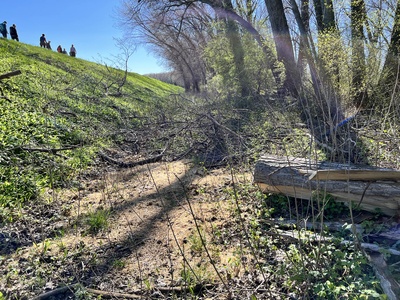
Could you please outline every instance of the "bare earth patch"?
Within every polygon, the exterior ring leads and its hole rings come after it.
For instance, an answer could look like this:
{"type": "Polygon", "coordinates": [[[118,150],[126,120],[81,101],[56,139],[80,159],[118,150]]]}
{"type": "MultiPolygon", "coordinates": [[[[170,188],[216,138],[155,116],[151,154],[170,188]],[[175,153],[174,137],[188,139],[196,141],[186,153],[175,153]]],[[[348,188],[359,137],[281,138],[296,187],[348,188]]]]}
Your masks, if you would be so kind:
{"type": "MultiPolygon", "coordinates": [[[[79,189],[49,193],[50,204],[41,206],[36,216],[31,218],[14,224],[4,229],[4,241],[14,241],[15,247],[2,248],[0,290],[7,292],[11,299],[27,298],[53,290],[60,286],[78,282],[85,286],[109,292],[156,295],[168,288],[174,288],[178,294],[189,292],[186,288],[192,282],[217,283],[235,268],[233,250],[222,244],[219,248],[208,241],[218,235],[215,231],[229,221],[232,202],[219,192],[234,181],[229,170],[220,169],[207,172],[200,167],[194,167],[187,160],[169,163],[158,163],[104,173],[95,180],[88,181],[79,189]],[[93,230],[96,223],[95,213],[101,211],[106,217],[106,224],[101,224],[93,230]]],[[[234,179],[249,182],[251,175],[246,174],[234,179]]],[[[57,296],[60,300],[69,295],[64,293],[57,296]]]]}

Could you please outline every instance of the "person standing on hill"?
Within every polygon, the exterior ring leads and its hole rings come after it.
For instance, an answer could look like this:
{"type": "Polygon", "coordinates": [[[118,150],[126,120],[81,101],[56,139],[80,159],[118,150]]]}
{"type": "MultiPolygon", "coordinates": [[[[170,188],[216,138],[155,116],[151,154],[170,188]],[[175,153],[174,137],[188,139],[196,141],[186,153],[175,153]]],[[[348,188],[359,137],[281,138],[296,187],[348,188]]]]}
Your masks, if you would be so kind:
{"type": "Polygon", "coordinates": [[[70,49],[70,56],[75,57],[77,52],[76,51],[76,50],[73,44],[72,45],[70,49]]]}
{"type": "Polygon", "coordinates": [[[64,48],[62,52],[64,54],[68,54],[65,48],[64,48]]]}
{"type": "Polygon", "coordinates": [[[62,48],[60,44],[57,48],[57,52],[60,53],[62,53],[62,48]]]}
{"type": "Polygon", "coordinates": [[[40,36],[40,47],[46,48],[46,43],[47,43],[46,39],[45,34],[42,34],[41,38],[40,36]]]}
{"type": "Polygon", "coordinates": [[[14,23],[11,27],[10,25],[10,35],[12,40],[20,41],[19,40],[17,31],[16,26],[14,23]]]}
{"type": "Polygon", "coordinates": [[[7,30],[7,22],[5,21],[2,23],[0,23],[0,33],[2,34],[3,38],[7,38],[8,31],[7,30]]]}

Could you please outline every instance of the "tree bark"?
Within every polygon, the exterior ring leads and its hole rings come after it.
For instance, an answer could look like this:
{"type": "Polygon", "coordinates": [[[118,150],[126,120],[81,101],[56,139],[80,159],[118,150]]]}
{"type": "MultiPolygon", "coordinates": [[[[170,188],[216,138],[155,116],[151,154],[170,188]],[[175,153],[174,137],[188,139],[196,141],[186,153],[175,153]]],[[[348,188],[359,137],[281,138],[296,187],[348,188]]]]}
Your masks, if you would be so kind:
{"type": "Polygon", "coordinates": [[[265,0],[275,44],[278,60],[284,64],[286,77],[285,79],[284,86],[293,96],[297,97],[299,93],[300,82],[299,77],[299,73],[297,69],[297,65],[295,61],[293,47],[289,28],[285,14],[283,4],[281,0],[265,0]]]}
{"type": "Polygon", "coordinates": [[[312,199],[315,193],[329,194],[335,197],[337,201],[355,204],[355,206],[368,211],[375,212],[379,211],[387,215],[394,216],[400,214],[400,172],[396,170],[381,169],[368,166],[351,165],[325,162],[316,162],[308,159],[292,158],[286,158],[270,156],[264,156],[257,161],[254,172],[254,183],[266,192],[279,193],[292,197],[304,199],[312,199]],[[360,175],[364,170],[366,174],[364,178],[360,179],[360,175]],[[336,180],[339,172],[341,180],[336,180]],[[317,173],[322,170],[321,174],[317,173]]]}
{"type": "Polygon", "coordinates": [[[366,20],[366,13],[364,0],[351,0],[351,27],[352,49],[352,70],[353,74],[352,79],[352,88],[354,92],[353,99],[353,103],[357,106],[355,107],[360,107],[366,99],[365,80],[366,75],[365,56],[364,47],[365,43],[364,34],[364,24],[366,20]]]}
{"type": "MultiPolygon", "coordinates": [[[[236,72],[236,75],[238,79],[241,90],[241,97],[248,100],[251,94],[249,78],[245,67],[244,58],[244,51],[241,38],[239,33],[239,29],[237,25],[234,20],[228,18],[226,21],[227,35],[233,55],[236,72]]],[[[233,6],[231,0],[224,0],[224,6],[229,10],[233,10],[233,6]]]]}
{"type": "Polygon", "coordinates": [[[398,90],[399,70],[400,70],[399,66],[400,42],[400,0],[397,0],[397,7],[395,13],[394,22],[392,30],[391,38],[382,73],[378,86],[380,91],[382,95],[388,98],[391,97],[392,93],[398,90]]]}

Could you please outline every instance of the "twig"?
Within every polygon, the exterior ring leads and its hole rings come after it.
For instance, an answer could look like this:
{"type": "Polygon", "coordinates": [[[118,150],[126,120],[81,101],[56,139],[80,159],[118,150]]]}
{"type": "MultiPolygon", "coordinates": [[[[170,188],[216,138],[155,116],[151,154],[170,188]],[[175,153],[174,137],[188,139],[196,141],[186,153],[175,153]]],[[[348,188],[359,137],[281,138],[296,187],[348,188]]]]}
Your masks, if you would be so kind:
{"type": "Polygon", "coordinates": [[[107,298],[113,298],[132,299],[138,299],[142,298],[142,295],[130,294],[114,292],[103,291],[95,289],[89,288],[84,289],[89,293],[102,296],[102,297],[107,298]]]}
{"type": "Polygon", "coordinates": [[[34,148],[22,147],[18,147],[15,149],[20,149],[25,151],[34,152],[44,152],[46,153],[57,154],[57,152],[62,151],[70,150],[78,148],[80,146],[66,146],[68,147],[58,148],[52,148],[48,149],[44,148],[34,148]]]}
{"type": "Polygon", "coordinates": [[[371,183],[371,181],[368,181],[368,182],[363,192],[360,200],[356,208],[357,209],[359,209],[364,198],[366,192],[371,183]]]}

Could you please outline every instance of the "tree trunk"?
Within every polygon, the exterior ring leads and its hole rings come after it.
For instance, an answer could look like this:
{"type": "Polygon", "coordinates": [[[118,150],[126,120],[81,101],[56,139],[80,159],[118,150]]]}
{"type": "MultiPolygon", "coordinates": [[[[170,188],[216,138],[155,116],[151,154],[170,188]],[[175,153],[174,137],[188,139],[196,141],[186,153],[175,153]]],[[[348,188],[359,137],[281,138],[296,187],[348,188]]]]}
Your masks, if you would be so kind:
{"type": "Polygon", "coordinates": [[[353,102],[357,107],[361,106],[363,102],[367,101],[366,97],[365,82],[366,73],[365,58],[364,46],[365,42],[364,35],[364,24],[366,20],[366,13],[364,0],[351,0],[351,27],[352,49],[352,70],[353,74],[352,81],[352,88],[354,92],[353,98],[353,102]]]}
{"type": "Polygon", "coordinates": [[[297,69],[297,65],[295,61],[293,48],[289,28],[285,14],[283,4],[281,0],[265,0],[275,44],[278,60],[284,64],[285,68],[285,74],[286,76],[284,86],[293,96],[297,97],[299,93],[300,82],[299,77],[299,73],[297,69]]]}
{"type": "MultiPolygon", "coordinates": [[[[237,78],[238,78],[241,91],[241,97],[248,100],[251,94],[249,78],[245,67],[244,58],[244,51],[241,38],[240,36],[239,29],[235,21],[227,17],[226,21],[227,35],[233,55],[237,78]]],[[[224,0],[224,7],[229,10],[233,10],[233,6],[231,0],[224,0]]]]}
{"type": "Polygon", "coordinates": [[[381,93],[388,98],[390,97],[395,90],[394,89],[398,86],[399,74],[399,65],[400,43],[400,0],[398,0],[395,14],[393,27],[389,46],[383,69],[381,78],[378,85],[381,93]]]}
{"type": "Polygon", "coordinates": [[[256,162],[254,173],[254,183],[267,192],[278,193],[284,194],[290,197],[305,199],[311,199],[315,193],[328,194],[334,196],[337,201],[351,203],[360,208],[368,211],[375,212],[379,211],[387,215],[393,216],[400,214],[400,172],[396,170],[374,168],[369,166],[352,165],[324,162],[316,162],[308,159],[292,158],[287,158],[271,156],[263,156],[256,162]]]}

